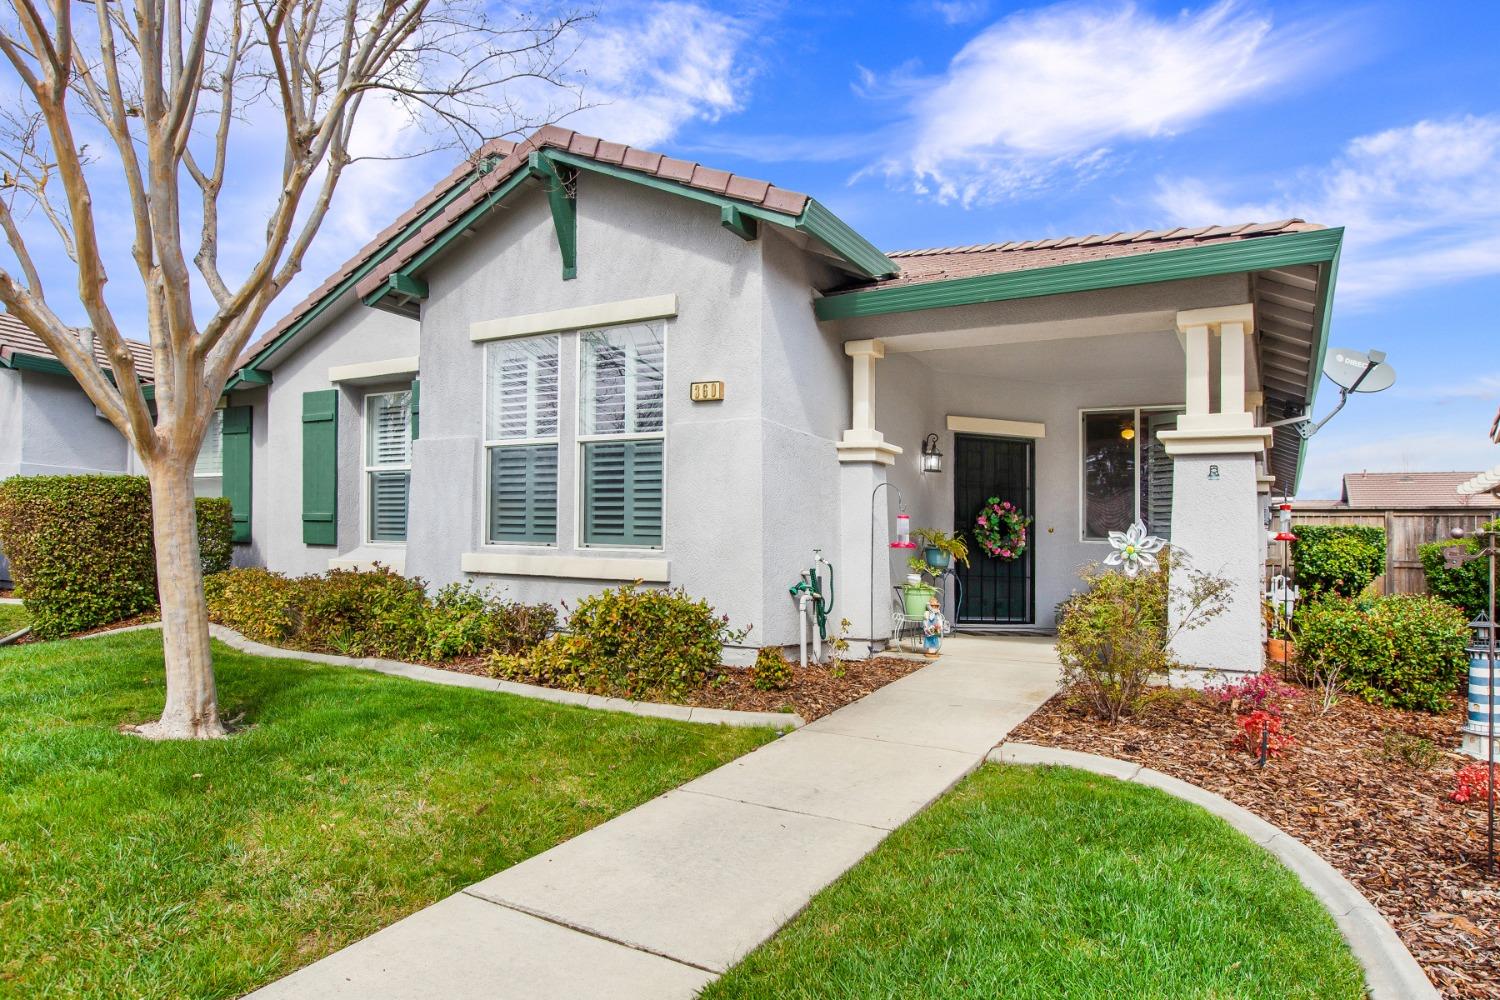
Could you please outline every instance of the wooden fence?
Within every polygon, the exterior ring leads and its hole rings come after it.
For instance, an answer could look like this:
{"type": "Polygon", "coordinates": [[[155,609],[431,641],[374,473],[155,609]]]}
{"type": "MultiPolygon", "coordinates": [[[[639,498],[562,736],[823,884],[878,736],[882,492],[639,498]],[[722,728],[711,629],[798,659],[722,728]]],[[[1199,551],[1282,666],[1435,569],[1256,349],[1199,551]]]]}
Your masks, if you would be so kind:
{"type": "MultiPolygon", "coordinates": [[[[1427,593],[1427,585],[1418,552],[1419,546],[1429,542],[1449,539],[1451,531],[1455,527],[1470,531],[1500,516],[1500,510],[1390,510],[1348,509],[1299,511],[1293,507],[1293,525],[1359,525],[1385,528],[1387,538],[1386,572],[1373,584],[1379,593],[1427,593]]],[[[1281,560],[1280,546],[1273,545],[1270,560],[1273,573],[1279,571],[1281,560]]]]}

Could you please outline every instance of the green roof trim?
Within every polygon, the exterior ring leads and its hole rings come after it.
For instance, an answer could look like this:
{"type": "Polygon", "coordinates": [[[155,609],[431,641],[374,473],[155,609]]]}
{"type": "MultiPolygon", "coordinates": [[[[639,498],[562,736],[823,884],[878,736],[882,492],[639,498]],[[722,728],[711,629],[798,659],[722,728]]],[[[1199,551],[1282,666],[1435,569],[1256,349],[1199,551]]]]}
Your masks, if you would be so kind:
{"type": "Polygon", "coordinates": [[[403,243],[439,214],[485,172],[485,164],[481,163],[467,178],[459,182],[377,250],[348,276],[331,290],[270,344],[265,347],[228,380],[225,391],[231,391],[244,382],[254,385],[265,384],[271,380],[269,374],[259,370],[260,366],[266,364],[293,338],[354,287],[403,243]]]}
{"type": "Polygon", "coordinates": [[[899,273],[899,266],[816,199],[810,198],[794,227],[815,238],[867,275],[874,278],[888,277],[899,273]]]}
{"type": "MultiPolygon", "coordinates": [[[[1311,373],[1307,396],[1306,413],[1311,414],[1321,385],[1322,361],[1329,345],[1333,300],[1341,254],[1341,246],[1336,246],[1331,259],[1326,262],[1325,280],[1321,281],[1319,291],[1321,299],[1316,310],[1317,320],[1314,349],[1311,355],[1313,369],[1311,373]]],[[[1287,495],[1295,495],[1300,486],[1307,452],[1306,439],[1299,442],[1298,457],[1291,490],[1287,495]]]]}
{"type": "Polygon", "coordinates": [[[992,302],[1228,274],[1301,264],[1327,263],[1337,258],[1344,229],[1333,228],[1088,261],[1027,270],[846,292],[816,299],[814,312],[819,320],[836,320],[992,302]]]}

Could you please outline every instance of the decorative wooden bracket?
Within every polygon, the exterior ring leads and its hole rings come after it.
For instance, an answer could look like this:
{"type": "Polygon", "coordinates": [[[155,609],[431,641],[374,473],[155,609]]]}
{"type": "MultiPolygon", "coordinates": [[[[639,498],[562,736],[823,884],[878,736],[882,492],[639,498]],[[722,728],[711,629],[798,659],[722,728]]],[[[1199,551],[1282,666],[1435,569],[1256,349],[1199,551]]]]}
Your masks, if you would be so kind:
{"type": "Polygon", "coordinates": [[[721,226],[748,242],[756,240],[758,236],[758,221],[744,214],[740,209],[733,205],[722,205],[721,210],[721,226]]]}
{"type": "Polygon", "coordinates": [[[563,281],[577,277],[577,245],[576,170],[569,167],[560,168],[540,150],[528,154],[527,173],[541,182],[547,194],[563,264],[563,281]]]}

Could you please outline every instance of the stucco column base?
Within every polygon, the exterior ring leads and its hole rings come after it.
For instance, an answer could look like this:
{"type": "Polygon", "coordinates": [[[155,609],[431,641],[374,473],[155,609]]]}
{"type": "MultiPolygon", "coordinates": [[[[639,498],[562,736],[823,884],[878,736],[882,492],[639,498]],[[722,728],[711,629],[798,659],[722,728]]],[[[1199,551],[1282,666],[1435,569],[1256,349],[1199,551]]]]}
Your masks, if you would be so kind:
{"type": "Polygon", "coordinates": [[[1177,630],[1188,612],[1180,593],[1190,585],[1183,569],[1174,570],[1171,622],[1174,633],[1170,649],[1182,667],[1170,677],[1174,685],[1199,687],[1212,680],[1211,673],[1244,674],[1259,672],[1263,666],[1261,592],[1264,534],[1257,484],[1256,455],[1248,451],[1214,454],[1174,453],[1172,546],[1193,570],[1224,577],[1231,583],[1226,608],[1214,618],[1195,627],[1177,630]]]}
{"type": "MultiPolygon", "coordinates": [[[[892,521],[888,511],[894,507],[894,488],[887,487],[874,496],[872,513],[872,493],[886,481],[886,463],[878,460],[842,461],[839,466],[841,563],[838,567],[838,595],[835,617],[850,619],[849,656],[857,658],[869,655],[873,647],[882,647],[890,635],[891,579],[891,539],[892,521]]],[[[838,621],[831,620],[828,627],[831,636],[837,632],[838,621]]]]}

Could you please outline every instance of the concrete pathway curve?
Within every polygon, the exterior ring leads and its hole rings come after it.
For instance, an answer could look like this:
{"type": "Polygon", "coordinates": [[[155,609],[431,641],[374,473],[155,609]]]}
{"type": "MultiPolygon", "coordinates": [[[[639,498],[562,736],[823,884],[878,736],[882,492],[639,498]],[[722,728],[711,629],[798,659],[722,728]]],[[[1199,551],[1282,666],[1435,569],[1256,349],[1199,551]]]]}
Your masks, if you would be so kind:
{"type": "Polygon", "coordinates": [[[796,915],[816,893],[869,853],[884,837],[982,763],[993,746],[1057,690],[1058,665],[1050,640],[1028,637],[952,637],[941,660],[869,696],[527,861],[511,867],[251,995],[258,1000],[348,998],[400,1000],[441,996],[448,1000],[689,998],[796,915]]]}

